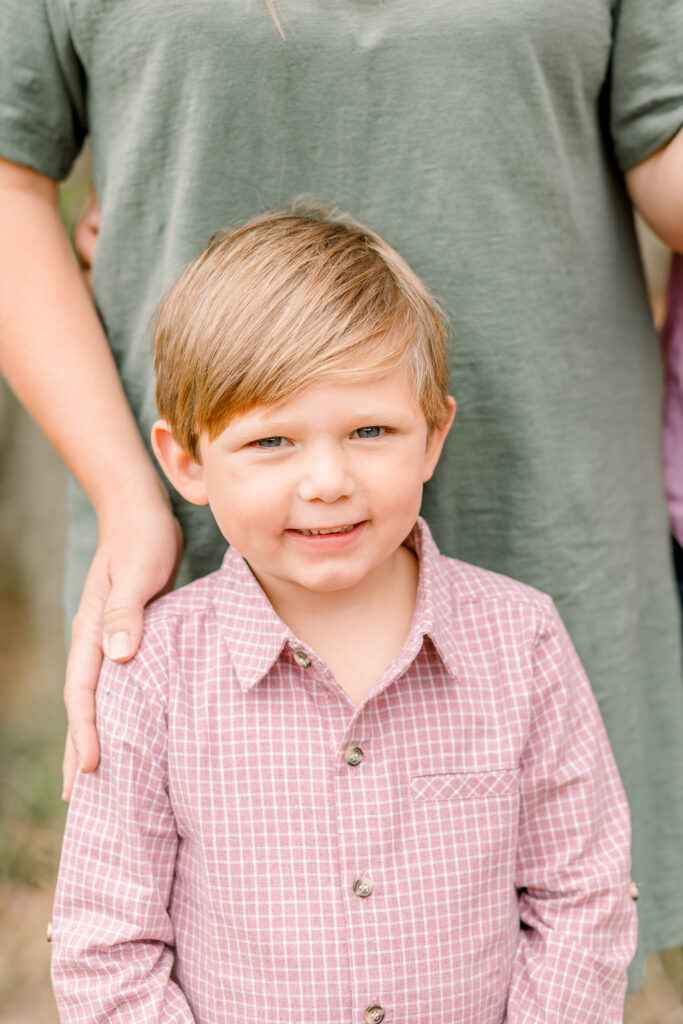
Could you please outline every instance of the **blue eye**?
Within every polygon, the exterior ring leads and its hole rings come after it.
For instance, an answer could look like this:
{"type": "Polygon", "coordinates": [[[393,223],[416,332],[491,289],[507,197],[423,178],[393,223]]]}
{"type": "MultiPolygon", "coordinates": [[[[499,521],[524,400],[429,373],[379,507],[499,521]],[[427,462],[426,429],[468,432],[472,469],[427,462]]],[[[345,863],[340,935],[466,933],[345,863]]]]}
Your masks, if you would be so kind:
{"type": "Polygon", "coordinates": [[[254,444],[259,447],[269,449],[278,448],[288,443],[284,437],[281,437],[270,437],[257,440],[254,444]]]}
{"type": "Polygon", "coordinates": [[[370,439],[379,437],[385,432],[385,428],[378,426],[370,426],[366,427],[358,428],[354,433],[357,437],[365,439],[370,439]]]}

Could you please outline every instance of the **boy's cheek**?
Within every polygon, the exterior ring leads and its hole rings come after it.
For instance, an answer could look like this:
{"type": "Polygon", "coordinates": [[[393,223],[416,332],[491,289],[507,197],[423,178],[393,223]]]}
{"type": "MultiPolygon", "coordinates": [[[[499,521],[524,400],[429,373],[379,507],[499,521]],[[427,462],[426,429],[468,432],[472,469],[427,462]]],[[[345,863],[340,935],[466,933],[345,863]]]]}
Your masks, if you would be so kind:
{"type": "Polygon", "coordinates": [[[277,498],[272,489],[266,486],[246,486],[238,479],[226,480],[225,486],[210,495],[209,503],[216,522],[227,541],[240,549],[240,541],[257,533],[263,537],[280,526],[281,515],[276,512],[277,498]]]}

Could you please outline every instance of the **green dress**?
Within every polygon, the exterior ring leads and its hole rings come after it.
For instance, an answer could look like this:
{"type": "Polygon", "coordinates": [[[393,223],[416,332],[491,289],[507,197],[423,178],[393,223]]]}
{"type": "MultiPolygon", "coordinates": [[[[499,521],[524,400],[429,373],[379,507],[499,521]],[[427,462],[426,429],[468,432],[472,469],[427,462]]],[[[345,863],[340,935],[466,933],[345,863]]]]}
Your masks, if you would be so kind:
{"type": "MultiPolygon", "coordinates": [[[[634,834],[634,877],[641,883],[641,950],[683,942],[683,718],[678,615],[669,565],[667,526],[658,456],[661,374],[628,202],[620,173],[672,138],[683,122],[683,0],[489,0],[337,0],[277,0],[286,39],[279,36],[264,0],[4,0],[0,61],[0,154],[57,178],[67,174],[86,134],[90,133],[102,219],[93,279],[96,302],[129,398],[145,438],[155,414],[149,352],[151,318],[162,291],[214,231],[305,194],[335,203],[391,240],[440,298],[452,320],[452,380],[460,411],[438,473],[425,495],[423,511],[443,551],[521,579],[553,595],[592,680],[630,801],[634,834]]],[[[205,510],[185,506],[175,497],[187,544],[180,582],[215,568],[225,546],[205,510]]],[[[96,538],[95,521],[82,492],[72,483],[67,587],[69,608],[75,605],[96,538]]]]}

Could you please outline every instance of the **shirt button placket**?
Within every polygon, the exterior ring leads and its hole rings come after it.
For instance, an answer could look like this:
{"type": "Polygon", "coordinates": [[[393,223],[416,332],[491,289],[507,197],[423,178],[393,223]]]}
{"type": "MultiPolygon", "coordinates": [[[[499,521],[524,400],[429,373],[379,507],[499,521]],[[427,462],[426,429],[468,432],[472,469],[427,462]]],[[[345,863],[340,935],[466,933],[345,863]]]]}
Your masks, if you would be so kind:
{"type": "MultiPolygon", "coordinates": [[[[343,750],[341,757],[343,763],[339,777],[342,796],[340,807],[342,815],[340,834],[354,837],[351,847],[357,847],[353,853],[348,849],[348,866],[352,868],[353,860],[358,864],[359,854],[364,860],[368,853],[362,849],[365,845],[361,839],[367,830],[367,822],[356,816],[356,812],[365,805],[365,800],[359,800],[358,786],[364,789],[364,771],[359,771],[359,767],[364,761],[366,757],[365,751],[358,743],[351,740],[343,750]]],[[[359,974],[357,980],[361,986],[359,993],[359,1024],[380,1024],[385,1020],[386,1011],[378,1002],[365,1003],[364,1009],[362,988],[365,988],[367,1000],[368,990],[365,986],[371,977],[361,980],[364,965],[370,968],[370,975],[375,974],[371,966],[359,964],[359,974]]],[[[375,882],[366,874],[360,874],[352,883],[352,891],[360,902],[368,904],[375,891],[375,882]]],[[[372,784],[369,776],[365,783],[372,784]]],[[[360,938],[360,931],[355,937],[360,938]]]]}

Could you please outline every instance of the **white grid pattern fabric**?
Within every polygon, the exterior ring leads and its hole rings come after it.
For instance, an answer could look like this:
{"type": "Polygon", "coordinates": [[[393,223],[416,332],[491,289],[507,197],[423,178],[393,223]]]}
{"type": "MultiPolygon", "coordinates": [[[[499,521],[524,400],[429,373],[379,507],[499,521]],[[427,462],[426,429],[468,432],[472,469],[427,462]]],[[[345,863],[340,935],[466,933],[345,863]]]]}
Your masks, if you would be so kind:
{"type": "Polygon", "coordinates": [[[141,652],[127,665],[104,664],[96,701],[103,756],[97,772],[77,779],[62,854],[53,925],[53,981],[63,1024],[238,1024],[251,1019],[276,1024],[364,1024],[369,1006],[382,1008],[384,1024],[615,1024],[621,1020],[626,967],[635,946],[636,919],[629,891],[629,829],[626,803],[593,695],[551,601],[521,584],[441,556],[421,520],[409,540],[420,556],[420,584],[413,624],[404,648],[360,705],[355,707],[320,658],[283,625],[238,553],[231,548],[220,571],[158,601],[148,612],[141,652]],[[363,750],[358,765],[343,757],[349,745],[363,750]],[[353,891],[358,878],[370,880],[370,896],[353,891]]]}

